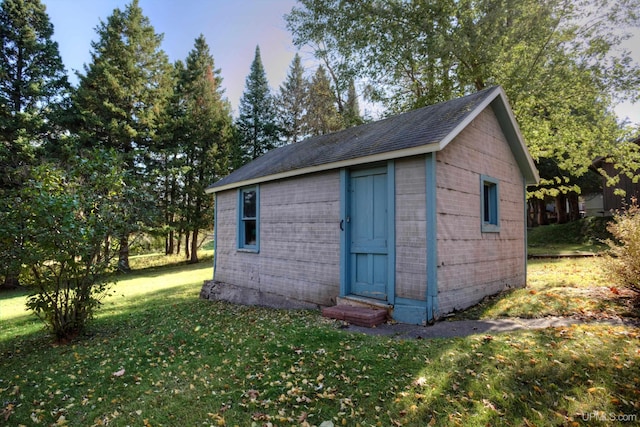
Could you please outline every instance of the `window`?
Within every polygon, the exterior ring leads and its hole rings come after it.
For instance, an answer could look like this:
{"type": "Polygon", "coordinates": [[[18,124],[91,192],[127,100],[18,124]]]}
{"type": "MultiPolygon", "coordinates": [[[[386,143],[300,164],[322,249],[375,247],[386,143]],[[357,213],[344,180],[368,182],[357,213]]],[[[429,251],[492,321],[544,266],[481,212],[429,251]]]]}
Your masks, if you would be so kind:
{"type": "Polygon", "coordinates": [[[481,216],[482,220],[481,229],[482,232],[500,232],[499,221],[499,196],[498,192],[499,188],[498,184],[498,180],[485,176],[481,176],[481,186],[482,208],[481,216]]]}
{"type": "Polygon", "coordinates": [[[238,241],[238,248],[257,252],[259,249],[259,191],[257,186],[244,188],[239,190],[239,196],[238,241]]]}

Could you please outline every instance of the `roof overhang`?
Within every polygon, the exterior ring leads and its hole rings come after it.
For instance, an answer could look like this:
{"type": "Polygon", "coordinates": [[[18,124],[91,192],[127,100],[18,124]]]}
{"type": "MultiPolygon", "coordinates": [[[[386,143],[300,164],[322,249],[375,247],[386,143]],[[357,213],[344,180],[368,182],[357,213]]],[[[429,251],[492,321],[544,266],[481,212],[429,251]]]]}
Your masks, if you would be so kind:
{"type": "Polygon", "coordinates": [[[536,166],[529,152],[505,93],[501,86],[497,86],[455,127],[437,143],[430,143],[410,148],[385,152],[377,154],[349,159],[296,169],[283,172],[230,183],[226,185],[215,186],[205,189],[206,193],[211,194],[236,188],[313,173],[370,163],[436,152],[442,150],[462,132],[470,123],[488,107],[492,108],[505,135],[507,141],[524,177],[526,185],[538,185],[540,178],[536,166]]]}

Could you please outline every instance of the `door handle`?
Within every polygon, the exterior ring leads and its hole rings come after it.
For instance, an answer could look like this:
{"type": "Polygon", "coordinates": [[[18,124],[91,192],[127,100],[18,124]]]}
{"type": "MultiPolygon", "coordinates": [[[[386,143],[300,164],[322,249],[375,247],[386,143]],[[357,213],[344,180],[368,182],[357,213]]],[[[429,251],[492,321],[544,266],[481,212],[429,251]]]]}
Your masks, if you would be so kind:
{"type": "Polygon", "coordinates": [[[340,222],[340,230],[343,231],[344,231],[344,220],[343,218],[340,222]]]}

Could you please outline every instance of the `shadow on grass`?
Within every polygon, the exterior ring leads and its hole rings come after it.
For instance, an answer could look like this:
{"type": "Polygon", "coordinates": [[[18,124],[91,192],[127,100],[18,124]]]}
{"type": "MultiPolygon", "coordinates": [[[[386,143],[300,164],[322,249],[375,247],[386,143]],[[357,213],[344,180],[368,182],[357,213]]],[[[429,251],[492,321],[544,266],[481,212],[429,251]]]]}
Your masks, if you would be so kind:
{"type": "Polygon", "coordinates": [[[586,425],[611,425],[609,421],[599,423],[597,417],[638,413],[638,395],[636,391],[640,381],[635,375],[640,371],[633,345],[620,346],[621,342],[631,339],[638,343],[637,331],[630,337],[625,330],[593,327],[569,327],[543,331],[514,333],[496,336],[477,336],[455,342],[443,341],[437,352],[433,352],[408,389],[401,393],[400,425],[426,425],[434,419],[436,425],[569,425],[573,422],[586,425]]]}
{"type": "Polygon", "coordinates": [[[191,290],[163,289],[150,293],[145,300],[129,305],[125,311],[104,312],[89,329],[89,335],[71,345],[45,348],[16,339],[19,357],[2,355],[6,375],[0,387],[0,401],[15,403],[9,422],[27,422],[32,413],[42,417],[42,425],[55,423],[61,407],[69,424],[84,425],[100,422],[115,425],[151,424],[192,425],[204,423],[226,425],[276,424],[281,425],[321,424],[324,420],[339,424],[424,426],[433,421],[437,425],[486,425],[567,424],[595,411],[630,414],[635,408],[640,370],[637,353],[638,337],[623,329],[583,327],[450,339],[422,340],[400,340],[349,333],[339,329],[337,323],[323,320],[317,312],[276,310],[192,299],[191,290]]]}

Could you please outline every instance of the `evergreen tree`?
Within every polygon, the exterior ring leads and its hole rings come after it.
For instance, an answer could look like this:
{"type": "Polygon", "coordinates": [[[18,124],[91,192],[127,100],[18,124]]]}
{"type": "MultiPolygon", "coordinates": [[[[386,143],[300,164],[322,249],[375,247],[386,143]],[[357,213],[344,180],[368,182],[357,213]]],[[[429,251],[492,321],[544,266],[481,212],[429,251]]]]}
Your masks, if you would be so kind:
{"type": "MultiPolygon", "coordinates": [[[[14,210],[25,182],[29,179],[31,170],[39,161],[42,147],[57,136],[59,113],[67,98],[69,87],[66,74],[59,53],[57,43],[52,40],[53,28],[43,4],[38,0],[3,0],[0,5],[0,206],[14,210]]],[[[15,272],[3,271],[10,263],[4,258],[9,250],[19,249],[24,244],[20,224],[13,224],[13,233],[6,230],[0,237],[0,277],[5,277],[0,286],[16,286],[18,282],[15,272]]]]}
{"type": "Polygon", "coordinates": [[[349,83],[349,84],[345,106],[343,113],[342,113],[344,125],[346,128],[350,127],[357,126],[363,123],[363,120],[360,114],[359,104],[354,82],[352,78],[349,83]]]}
{"type": "Polygon", "coordinates": [[[213,202],[211,197],[204,193],[207,186],[226,175],[228,168],[227,160],[232,131],[231,109],[227,99],[223,97],[224,91],[221,86],[222,80],[219,69],[215,69],[214,60],[203,35],[195,40],[194,48],[189,54],[186,60],[186,67],[180,76],[176,94],[178,99],[184,106],[184,114],[182,122],[183,131],[176,135],[184,165],[182,211],[186,253],[191,262],[198,262],[197,252],[200,230],[209,229],[213,221],[213,202]]]}
{"type": "Polygon", "coordinates": [[[85,66],[85,75],[79,75],[80,82],[75,97],[75,103],[80,121],[78,130],[82,145],[115,149],[122,154],[127,165],[128,185],[137,201],[132,208],[122,212],[128,219],[130,226],[121,237],[120,268],[128,270],[129,235],[139,229],[141,224],[148,223],[151,219],[153,200],[150,194],[150,185],[145,174],[149,154],[154,152],[159,118],[170,89],[168,56],[159,48],[163,36],[156,34],[148,18],[144,16],[137,0],[133,0],[124,10],[115,9],[106,22],[101,22],[97,29],[99,40],[92,43],[91,63],[85,66]]]}
{"type": "Polygon", "coordinates": [[[312,79],[309,88],[307,111],[305,119],[310,134],[315,135],[320,135],[330,133],[342,129],[343,127],[342,119],[336,106],[335,97],[330,81],[325,71],[324,67],[320,65],[312,79]]]}
{"type": "MultiPolygon", "coordinates": [[[[66,73],[59,54],[57,43],[52,40],[54,30],[47,14],[45,6],[38,0],[4,0],[0,5],[0,137],[3,149],[8,149],[12,155],[7,158],[14,167],[38,145],[42,144],[56,124],[54,115],[68,95],[69,86],[66,73]]],[[[3,167],[11,166],[3,161],[3,167]]]]}
{"type": "Polygon", "coordinates": [[[279,95],[277,99],[278,115],[283,136],[288,143],[295,143],[303,139],[306,135],[306,128],[304,120],[304,116],[306,112],[308,82],[305,78],[300,56],[296,53],[289,69],[289,72],[285,81],[280,87],[279,95]]]}
{"type": "Polygon", "coordinates": [[[234,168],[256,158],[279,145],[280,131],[277,123],[275,105],[268,83],[265,71],[261,59],[259,45],[255,51],[255,56],[250,68],[250,72],[246,79],[245,88],[239,106],[239,117],[236,123],[238,128],[239,136],[237,142],[241,156],[235,161],[234,168]]]}

